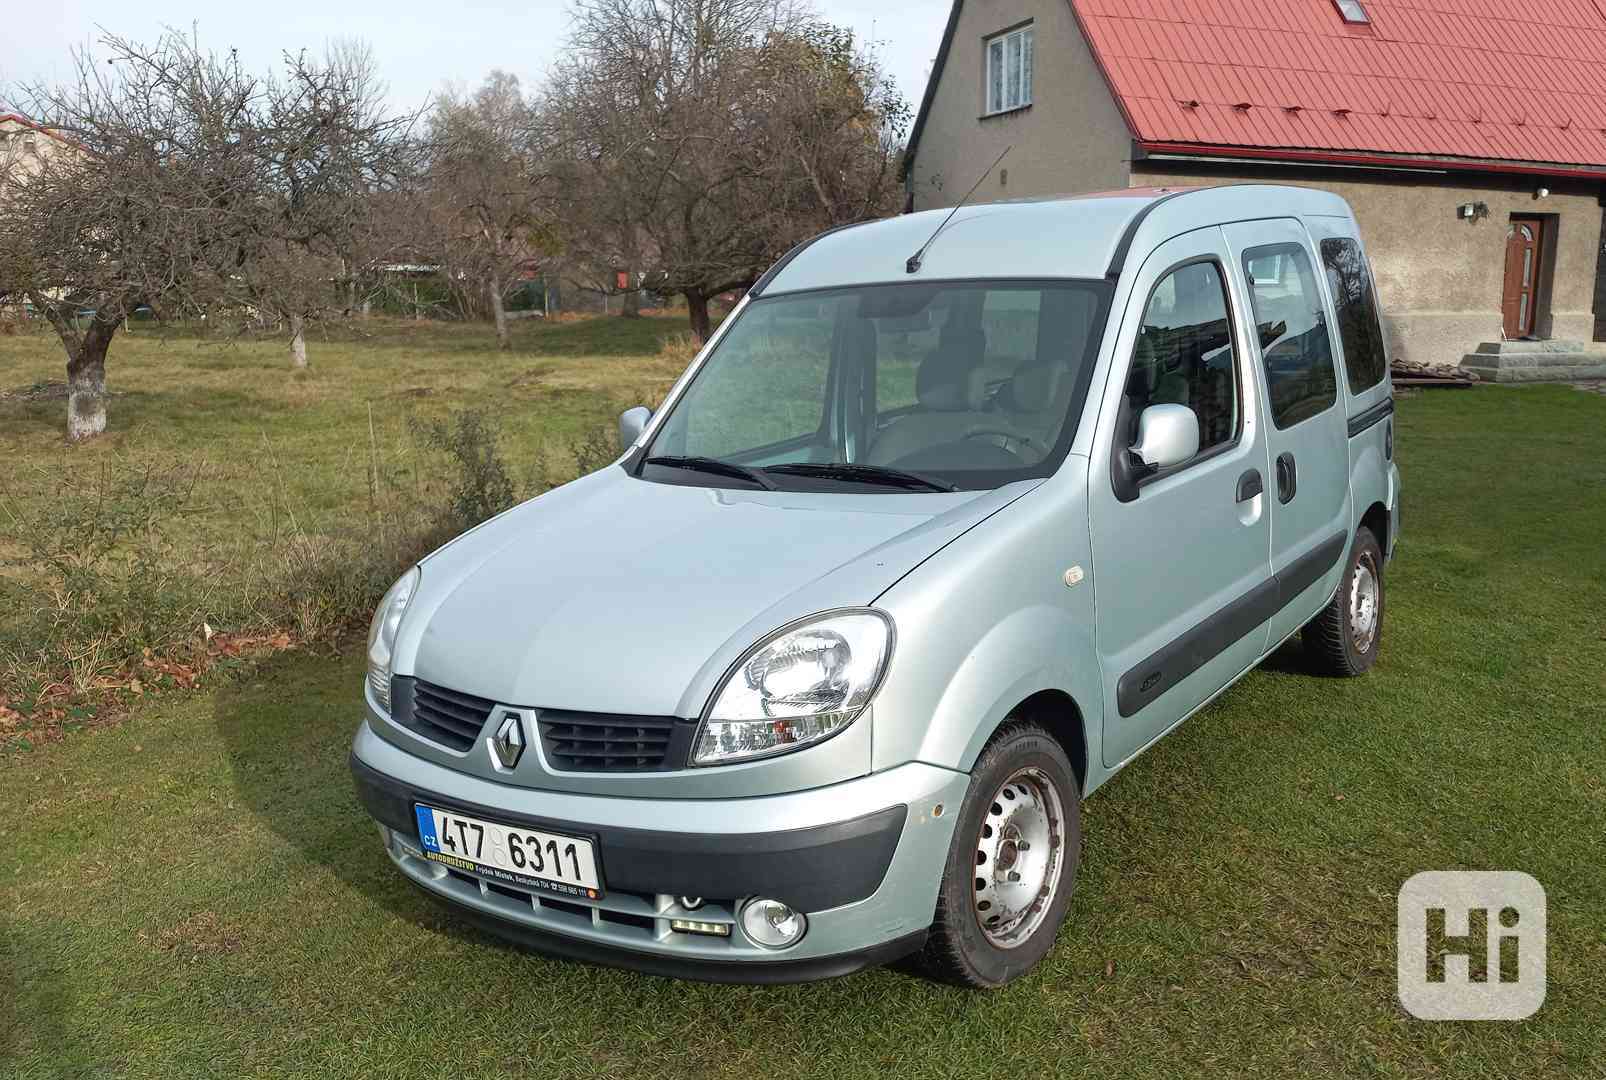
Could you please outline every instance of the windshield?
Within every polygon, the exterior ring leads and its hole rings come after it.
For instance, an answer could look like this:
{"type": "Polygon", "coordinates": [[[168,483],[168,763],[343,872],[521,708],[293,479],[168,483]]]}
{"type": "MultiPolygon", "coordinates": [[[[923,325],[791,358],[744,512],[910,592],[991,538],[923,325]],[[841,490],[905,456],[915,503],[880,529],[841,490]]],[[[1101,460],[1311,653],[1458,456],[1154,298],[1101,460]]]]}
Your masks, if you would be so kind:
{"type": "Polygon", "coordinates": [[[1109,297],[1106,283],[996,281],[885,285],[785,295],[755,300],[738,316],[646,449],[641,475],[663,482],[804,489],[875,486],[896,473],[930,483],[926,490],[979,489],[1053,473],[1069,447],[1099,344],[1109,297]]]}

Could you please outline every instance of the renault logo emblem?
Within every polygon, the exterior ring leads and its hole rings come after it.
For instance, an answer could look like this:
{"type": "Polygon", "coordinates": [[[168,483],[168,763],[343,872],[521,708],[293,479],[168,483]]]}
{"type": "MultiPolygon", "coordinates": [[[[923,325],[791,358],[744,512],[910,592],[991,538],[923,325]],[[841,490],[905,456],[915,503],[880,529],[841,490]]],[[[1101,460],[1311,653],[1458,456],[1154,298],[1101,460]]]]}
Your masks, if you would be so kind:
{"type": "Polygon", "coordinates": [[[522,754],[525,744],[521,721],[516,713],[506,713],[495,734],[489,741],[489,748],[495,764],[503,770],[511,770],[516,766],[522,754]]]}

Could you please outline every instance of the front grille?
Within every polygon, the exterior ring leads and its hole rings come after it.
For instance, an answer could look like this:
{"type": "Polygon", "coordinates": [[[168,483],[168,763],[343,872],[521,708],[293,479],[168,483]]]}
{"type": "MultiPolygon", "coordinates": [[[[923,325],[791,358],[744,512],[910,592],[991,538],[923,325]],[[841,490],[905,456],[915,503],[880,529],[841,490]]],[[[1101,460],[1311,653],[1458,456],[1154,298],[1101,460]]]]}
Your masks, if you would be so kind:
{"type": "Polygon", "coordinates": [[[691,741],[697,726],[695,721],[685,721],[670,717],[649,717],[542,710],[538,714],[538,724],[547,761],[555,770],[579,772],[618,772],[657,771],[684,767],[688,759],[691,741]]]}
{"type": "Polygon", "coordinates": [[[398,676],[392,679],[392,717],[399,724],[430,740],[459,752],[468,751],[477,739],[495,703],[490,700],[444,688],[417,678],[398,676]]]}

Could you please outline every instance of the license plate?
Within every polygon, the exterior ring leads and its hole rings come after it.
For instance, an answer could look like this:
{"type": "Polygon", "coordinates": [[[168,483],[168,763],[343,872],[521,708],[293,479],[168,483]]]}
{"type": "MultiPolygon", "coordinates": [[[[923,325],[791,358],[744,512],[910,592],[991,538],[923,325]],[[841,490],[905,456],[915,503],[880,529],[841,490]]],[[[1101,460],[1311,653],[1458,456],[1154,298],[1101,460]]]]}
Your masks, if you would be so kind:
{"type": "Polygon", "coordinates": [[[486,821],[452,811],[414,804],[420,842],[426,859],[500,882],[567,895],[596,899],[602,895],[593,843],[587,839],[486,821]]]}

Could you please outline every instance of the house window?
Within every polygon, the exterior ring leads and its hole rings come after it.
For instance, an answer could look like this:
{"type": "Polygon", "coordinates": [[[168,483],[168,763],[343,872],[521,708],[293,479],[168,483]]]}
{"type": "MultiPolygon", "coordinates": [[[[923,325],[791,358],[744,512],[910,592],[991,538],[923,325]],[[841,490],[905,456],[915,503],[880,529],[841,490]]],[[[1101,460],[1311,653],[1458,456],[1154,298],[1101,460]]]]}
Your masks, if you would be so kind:
{"type": "Polygon", "coordinates": [[[1354,24],[1368,24],[1370,20],[1360,0],[1333,0],[1344,22],[1354,24]]]}
{"type": "Polygon", "coordinates": [[[987,74],[987,94],[986,113],[993,114],[1025,107],[1032,103],[1033,53],[1034,33],[1032,27],[1027,27],[995,36],[986,40],[987,74]]]}

